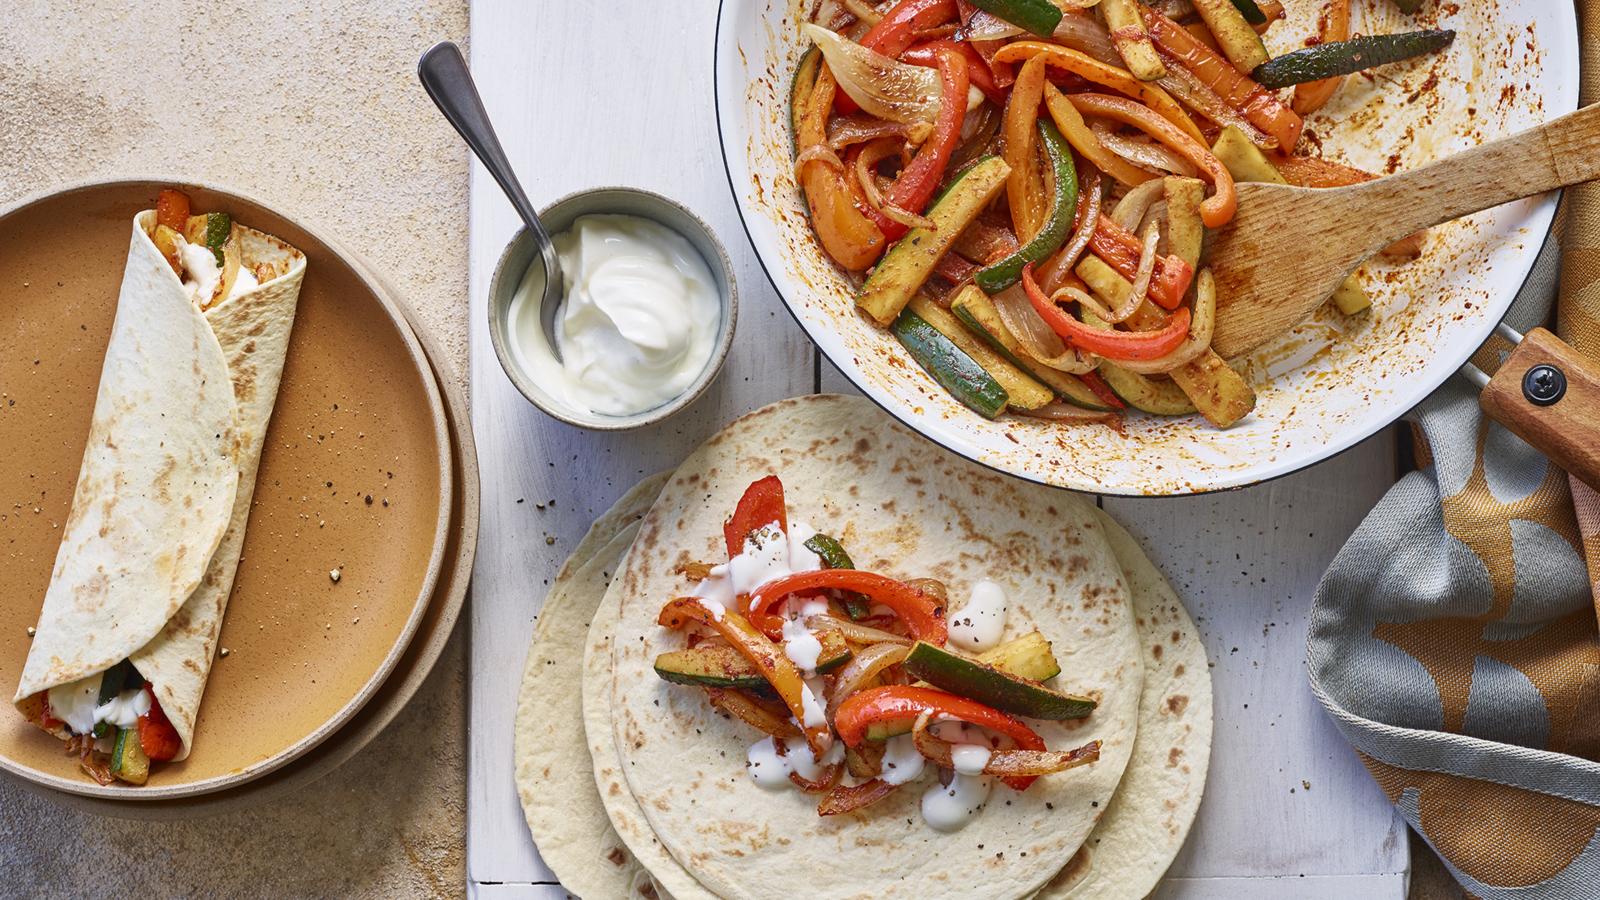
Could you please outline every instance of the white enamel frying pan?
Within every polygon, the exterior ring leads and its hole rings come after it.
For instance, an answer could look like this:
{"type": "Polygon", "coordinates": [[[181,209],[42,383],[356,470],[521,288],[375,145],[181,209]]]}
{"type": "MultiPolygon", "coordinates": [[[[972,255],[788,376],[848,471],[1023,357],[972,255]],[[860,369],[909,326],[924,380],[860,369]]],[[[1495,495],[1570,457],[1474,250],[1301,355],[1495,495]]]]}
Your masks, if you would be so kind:
{"type": "MultiPolygon", "coordinates": [[[[1300,470],[1350,447],[1391,423],[1458,371],[1500,321],[1526,279],[1555,215],[1554,195],[1514,203],[1432,230],[1422,258],[1403,264],[1380,260],[1367,264],[1363,277],[1374,308],[1350,319],[1328,308],[1242,361],[1259,399],[1253,415],[1231,429],[1219,430],[1200,417],[1131,416],[1124,435],[1099,426],[1072,426],[1008,416],[990,422],[968,411],[920,370],[894,339],[854,311],[852,287],[811,236],[793,174],[787,119],[792,70],[807,47],[796,26],[798,0],[725,0],[719,14],[715,59],[716,105],[724,160],[747,233],[779,295],[814,342],[857,387],[903,422],[942,446],[988,466],[1028,480],[1088,492],[1124,495],[1178,495],[1245,486],[1300,470]]],[[[1379,78],[1351,78],[1327,108],[1307,121],[1327,156],[1376,172],[1416,166],[1572,111],[1577,106],[1578,54],[1576,16],[1571,4],[1526,0],[1484,0],[1438,16],[1437,25],[1457,30],[1457,41],[1441,58],[1387,67],[1379,78]]],[[[1317,27],[1316,0],[1287,0],[1287,16],[1267,34],[1270,51],[1298,48],[1317,27]]],[[[1359,33],[1396,32],[1434,22],[1400,15],[1390,3],[1360,3],[1354,28],[1359,33]]]]}

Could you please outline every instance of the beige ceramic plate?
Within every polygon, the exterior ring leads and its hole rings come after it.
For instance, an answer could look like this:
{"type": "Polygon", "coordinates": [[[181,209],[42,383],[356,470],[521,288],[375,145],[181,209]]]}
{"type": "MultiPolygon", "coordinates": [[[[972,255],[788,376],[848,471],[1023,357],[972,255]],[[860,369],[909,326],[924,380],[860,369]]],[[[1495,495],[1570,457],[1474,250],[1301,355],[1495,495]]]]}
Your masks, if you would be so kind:
{"type": "MultiPolygon", "coordinates": [[[[403,656],[432,599],[446,553],[453,491],[448,425],[437,387],[421,347],[385,290],[313,233],[246,197],[185,184],[198,209],[223,210],[304,250],[308,267],[278,402],[267,436],[244,551],[220,643],[231,652],[213,667],[189,759],[157,768],[146,787],[98,786],[81,774],[56,740],[0,709],[0,766],[32,781],[74,793],[120,800],[176,799],[231,787],[272,771],[314,747],[360,711],[403,656]]],[[[160,181],[131,181],[81,186],[20,204],[0,215],[0,244],[26,251],[0,255],[0,393],[0,457],[7,461],[0,493],[0,686],[18,679],[71,499],[122,272],[132,213],[151,206],[160,181]]]]}
{"type": "Polygon", "coordinates": [[[70,805],[96,814],[154,820],[197,818],[255,805],[283,796],[337,769],[375,740],[406,706],[432,671],[450,639],[464,603],[475,555],[479,512],[479,475],[466,398],[450,372],[448,360],[403,304],[401,308],[432,364],[445,404],[453,448],[454,504],[445,561],[437,588],[411,642],[387,679],[364,707],[329,738],[292,764],[235,788],[181,799],[151,801],[134,804],[77,795],[56,794],[70,805]]]}

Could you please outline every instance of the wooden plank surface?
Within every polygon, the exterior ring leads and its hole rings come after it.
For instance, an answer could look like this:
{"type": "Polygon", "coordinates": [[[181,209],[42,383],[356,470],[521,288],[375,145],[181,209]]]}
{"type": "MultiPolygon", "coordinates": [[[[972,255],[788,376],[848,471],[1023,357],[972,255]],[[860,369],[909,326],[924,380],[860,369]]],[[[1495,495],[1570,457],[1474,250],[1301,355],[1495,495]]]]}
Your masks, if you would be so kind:
{"type": "Polygon", "coordinates": [[[590,433],[550,420],[525,401],[500,370],[487,336],[486,296],[495,261],[520,223],[488,175],[474,162],[471,224],[471,333],[475,433],[481,449],[483,512],[471,610],[471,642],[468,877],[474,882],[538,882],[552,879],[530,842],[512,780],[511,733],[515,699],[534,619],[550,577],[596,516],[643,476],[674,465],[729,420],[766,403],[814,389],[814,352],[760,271],[739,223],[715,138],[710,51],[717,6],[712,2],[678,3],[668,15],[660,5],[634,0],[558,3],[481,0],[473,4],[471,58],[484,100],[527,193],[540,208],[577,189],[618,184],[654,190],[686,204],[717,232],[733,259],[741,297],[737,337],[721,379],[695,404],[661,426],[625,434],[590,433]]]}
{"type": "MultiPolygon", "coordinates": [[[[711,392],[679,417],[650,432],[610,436],[585,433],[544,418],[520,397],[501,372],[487,340],[485,301],[494,263],[518,222],[480,167],[472,172],[471,309],[474,422],[483,465],[484,512],[471,610],[472,644],[467,862],[470,887],[483,898],[558,897],[522,822],[511,777],[510,728],[526,647],[548,579],[593,518],[642,475],[673,465],[728,419],[775,399],[811,391],[856,392],[834,367],[818,357],[761,272],[734,211],[717,145],[710,77],[716,2],[678,2],[670,16],[644,0],[566,4],[473,0],[471,57],[490,112],[531,197],[540,207],[579,187],[621,183],[658,190],[687,204],[717,230],[735,264],[741,299],[738,335],[726,372],[711,392]]],[[[1403,825],[1310,697],[1303,672],[1305,618],[1316,579],[1360,518],[1393,479],[1393,440],[1385,434],[1309,472],[1233,494],[1168,501],[1106,499],[1103,505],[1140,536],[1194,611],[1214,662],[1217,720],[1212,770],[1199,823],[1159,897],[1403,897],[1408,858],[1403,825]]]]}

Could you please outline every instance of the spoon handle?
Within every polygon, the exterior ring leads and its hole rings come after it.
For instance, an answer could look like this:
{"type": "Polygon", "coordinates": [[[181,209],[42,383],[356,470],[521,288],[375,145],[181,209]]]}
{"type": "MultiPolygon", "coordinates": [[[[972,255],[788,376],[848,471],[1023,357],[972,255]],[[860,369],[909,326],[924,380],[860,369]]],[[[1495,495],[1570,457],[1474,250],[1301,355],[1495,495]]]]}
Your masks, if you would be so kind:
{"type": "Polygon", "coordinates": [[[1600,104],[1595,104],[1515,135],[1475,147],[1423,167],[1343,189],[1347,193],[1343,220],[1362,233],[1361,242],[1370,242],[1374,251],[1410,233],[1509,202],[1600,177],[1600,104]]]}
{"type": "Polygon", "coordinates": [[[1600,367],[1541,327],[1534,329],[1516,346],[1482,392],[1479,400],[1486,413],[1549,457],[1555,463],[1590,486],[1600,490],[1600,367]]]}
{"type": "Polygon", "coordinates": [[[558,271],[554,248],[550,237],[520,185],[493,128],[460,48],[452,41],[442,41],[423,53],[418,64],[418,78],[428,94],[503,190],[528,228],[534,233],[547,272],[558,271]]]}

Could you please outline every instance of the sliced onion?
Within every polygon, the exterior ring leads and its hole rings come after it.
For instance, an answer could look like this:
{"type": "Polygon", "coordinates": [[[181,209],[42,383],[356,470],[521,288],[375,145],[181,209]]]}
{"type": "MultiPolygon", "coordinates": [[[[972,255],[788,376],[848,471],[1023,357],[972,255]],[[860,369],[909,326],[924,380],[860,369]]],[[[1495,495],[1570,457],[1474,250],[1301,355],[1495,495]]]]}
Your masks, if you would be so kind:
{"type": "Polygon", "coordinates": [[[821,162],[829,167],[838,171],[843,171],[846,167],[834,150],[827,145],[818,143],[808,146],[797,154],[794,166],[796,178],[800,177],[806,164],[813,161],[821,162]]]}
{"type": "Polygon", "coordinates": [[[839,632],[846,640],[862,644],[895,643],[909,647],[912,642],[911,638],[843,619],[829,614],[822,614],[807,618],[807,624],[814,629],[834,630],[839,632]]]}
{"type": "Polygon", "coordinates": [[[1099,222],[1103,202],[1102,183],[1099,171],[1091,168],[1082,186],[1086,207],[1078,222],[1077,229],[1064,247],[1038,275],[1038,282],[1046,292],[1052,293],[1060,288],[1092,239],[1099,222]]]}
{"type": "Polygon", "coordinates": [[[1026,30],[979,8],[974,13],[969,22],[959,31],[963,39],[970,41],[983,41],[1002,40],[1024,34],[1026,30]]]}
{"type": "Polygon", "coordinates": [[[1156,81],[1158,85],[1186,105],[1221,127],[1233,126],[1239,128],[1254,144],[1264,149],[1277,149],[1278,141],[1262,131],[1231,107],[1212,89],[1186,68],[1169,60],[1166,70],[1167,74],[1156,81]]]}
{"type": "Polygon", "coordinates": [[[1057,401],[1031,410],[1019,408],[1013,411],[1019,415],[1059,422],[1104,424],[1119,428],[1123,417],[1115,411],[1096,411],[1077,406],[1070,403],[1057,401]]]}
{"type": "Polygon", "coordinates": [[[1069,373],[1080,374],[1090,371],[1098,365],[1098,358],[1093,355],[1068,347],[1035,310],[1020,285],[1014,285],[990,297],[1006,329],[1018,340],[1025,353],[1035,361],[1050,368],[1069,373]]]}
{"type": "Polygon", "coordinates": [[[979,265],[986,265],[1017,250],[1020,245],[1015,235],[1008,229],[979,218],[966,227],[957,238],[952,248],[959,255],[979,265]]]}
{"type": "Polygon", "coordinates": [[[838,815],[856,811],[878,802],[895,792],[899,787],[879,779],[873,779],[851,787],[835,786],[818,805],[818,815],[823,816],[838,815]]]}
{"type": "Polygon", "coordinates": [[[979,105],[977,110],[968,114],[963,121],[962,140],[953,153],[946,170],[951,173],[960,172],[971,162],[982,156],[994,153],[993,145],[1000,128],[1002,117],[999,109],[992,104],[979,105]]]}
{"type": "Polygon", "coordinates": [[[902,148],[901,142],[894,138],[883,138],[869,144],[858,155],[855,165],[855,175],[862,190],[863,196],[869,206],[884,216],[909,228],[935,228],[932,220],[887,202],[883,197],[875,175],[875,167],[883,159],[892,154],[900,152],[902,148]]]}
{"type": "Polygon", "coordinates": [[[819,47],[840,88],[866,112],[879,118],[905,123],[936,121],[940,104],[941,88],[938,72],[933,68],[903,64],[822,27],[809,23],[802,25],[802,33],[819,47]]]}
{"type": "Polygon", "coordinates": [[[883,16],[869,3],[864,0],[841,0],[841,6],[859,20],[866,23],[870,26],[876,26],[883,16]]]}
{"type": "Polygon", "coordinates": [[[918,122],[910,124],[882,120],[869,116],[851,115],[836,118],[828,124],[827,145],[836,150],[841,150],[855,144],[863,143],[887,137],[896,137],[920,145],[931,134],[932,126],[926,123],[918,122]]]}
{"type": "Polygon", "coordinates": [[[864,741],[859,747],[845,747],[845,768],[848,773],[857,779],[876,779],[881,773],[885,746],[883,742],[864,741]]]}
{"type": "Polygon", "coordinates": [[[1118,201],[1109,214],[1110,218],[1126,230],[1138,234],[1142,222],[1151,206],[1164,194],[1164,185],[1157,179],[1142,184],[1133,188],[1118,201]]]}
{"type": "MultiPolygon", "coordinates": [[[[1091,120],[1090,127],[1094,134],[1107,149],[1138,167],[1193,177],[1198,174],[1198,170],[1188,161],[1164,146],[1144,138],[1124,135],[1115,130],[1102,120],[1091,120]]],[[[1159,183],[1159,178],[1143,184],[1159,183]]]]}
{"type": "MultiPolygon", "coordinates": [[[[805,793],[825,793],[831,791],[839,782],[843,772],[843,763],[835,763],[822,768],[818,781],[810,781],[797,772],[791,770],[788,779],[805,793]]],[[[781,757],[787,756],[787,747],[784,742],[775,740],[774,744],[777,755],[781,757]]]]}
{"type": "Polygon", "coordinates": [[[1125,321],[1143,304],[1148,296],[1153,273],[1159,239],[1159,229],[1155,223],[1151,223],[1146,229],[1142,237],[1141,257],[1132,288],[1127,298],[1120,307],[1113,311],[1114,316],[1110,321],[1117,323],[1125,321]]]}
{"type": "Polygon", "coordinates": [[[909,653],[909,644],[888,641],[874,644],[854,654],[850,661],[837,677],[834,689],[829,699],[829,708],[835,708],[847,698],[865,687],[871,686],[877,677],[886,669],[903,661],[909,653]]]}
{"type": "Polygon", "coordinates": [[[934,578],[914,578],[905,580],[905,584],[928,595],[937,601],[941,608],[948,608],[948,589],[944,583],[934,578]]]}
{"type": "Polygon", "coordinates": [[[1084,53],[1103,63],[1115,66],[1120,69],[1126,67],[1107,30],[1093,15],[1069,13],[1064,15],[1054,31],[1053,38],[1063,45],[1084,53]]]}
{"type": "Polygon", "coordinates": [[[1195,298],[1192,310],[1192,319],[1189,335],[1185,342],[1165,356],[1153,360],[1118,362],[1119,367],[1141,374],[1151,375],[1168,373],[1195,360],[1210,347],[1215,325],[1216,296],[1215,279],[1209,269],[1203,269],[1196,278],[1195,298]]]}
{"type": "MultiPolygon", "coordinates": [[[[984,774],[1008,778],[1046,775],[1089,764],[1099,760],[1101,741],[1093,741],[1088,744],[1070,751],[991,750],[983,769],[984,774]]],[[[931,714],[925,710],[917,719],[912,732],[914,745],[923,756],[942,768],[953,769],[953,744],[934,736],[930,729],[931,714]]]]}
{"type": "Polygon", "coordinates": [[[1109,321],[1113,315],[1111,308],[1092,295],[1073,285],[1065,285],[1051,296],[1051,301],[1055,303],[1066,302],[1076,303],[1084,310],[1102,320],[1109,321]]]}
{"type": "Polygon", "coordinates": [[[765,734],[780,739],[798,739],[803,736],[799,728],[786,716],[780,716],[774,709],[770,709],[745,692],[735,689],[709,687],[705,689],[712,706],[750,725],[765,734]]]}

